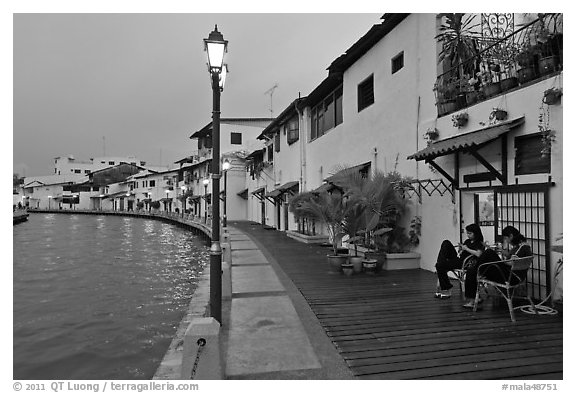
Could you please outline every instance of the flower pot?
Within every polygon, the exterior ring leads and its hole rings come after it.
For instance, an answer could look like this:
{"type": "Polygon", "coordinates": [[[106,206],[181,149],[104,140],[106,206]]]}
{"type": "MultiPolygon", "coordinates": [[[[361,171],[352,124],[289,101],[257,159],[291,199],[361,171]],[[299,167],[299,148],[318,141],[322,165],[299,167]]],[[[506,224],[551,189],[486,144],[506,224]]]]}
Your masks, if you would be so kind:
{"type": "Polygon", "coordinates": [[[374,275],[376,272],[377,264],[377,260],[371,259],[365,259],[362,263],[364,271],[368,274],[370,274],[374,275]]]}
{"type": "Polygon", "coordinates": [[[362,271],[362,264],[363,258],[359,256],[352,256],[349,258],[349,262],[353,265],[353,269],[354,273],[361,273],[362,271]]]}
{"type": "Polygon", "coordinates": [[[351,276],[354,272],[354,265],[351,263],[345,263],[341,265],[343,273],[347,276],[351,276]]]}
{"type": "Polygon", "coordinates": [[[518,86],[518,78],[516,77],[511,77],[505,79],[500,82],[501,86],[501,90],[504,91],[510,90],[518,86]]]}
{"type": "Polygon", "coordinates": [[[505,120],[507,117],[507,111],[501,110],[496,110],[492,112],[491,117],[499,121],[505,120]]]}
{"type": "Polygon", "coordinates": [[[533,67],[525,67],[527,68],[522,68],[517,71],[517,75],[519,83],[522,84],[526,83],[532,80],[536,77],[535,71],[533,67]]]}
{"type": "Polygon", "coordinates": [[[486,98],[488,98],[497,95],[497,94],[501,93],[501,87],[500,82],[493,82],[483,86],[483,91],[486,98]]]}
{"type": "Polygon", "coordinates": [[[456,102],[455,100],[456,108],[457,109],[461,109],[466,107],[467,106],[466,93],[459,93],[456,97],[456,102]]]}
{"type": "Polygon", "coordinates": [[[539,60],[538,66],[539,72],[541,76],[549,74],[555,71],[556,71],[558,64],[558,57],[556,56],[547,56],[549,57],[544,57],[539,60]]]}
{"type": "Polygon", "coordinates": [[[550,105],[554,105],[560,102],[560,98],[562,94],[562,92],[558,90],[550,90],[546,91],[544,96],[542,100],[544,104],[550,105]]]}
{"type": "Polygon", "coordinates": [[[343,255],[339,254],[341,255],[329,255],[327,256],[329,264],[331,271],[337,272],[341,272],[342,270],[342,264],[347,262],[348,257],[347,255],[343,255]]]}
{"type": "Polygon", "coordinates": [[[459,117],[454,119],[454,126],[458,128],[460,128],[466,125],[468,121],[468,118],[466,117],[459,117]]]}
{"type": "Polygon", "coordinates": [[[472,91],[466,93],[466,101],[468,106],[475,104],[478,101],[479,97],[478,91],[472,91]]]}
{"type": "Polygon", "coordinates": [[[438,103],[438,108],[439,116],[442,116],[449,113],[453,112],[457,110],[456,102],[454,101],[443,101],[445,102],[438,103]]]}

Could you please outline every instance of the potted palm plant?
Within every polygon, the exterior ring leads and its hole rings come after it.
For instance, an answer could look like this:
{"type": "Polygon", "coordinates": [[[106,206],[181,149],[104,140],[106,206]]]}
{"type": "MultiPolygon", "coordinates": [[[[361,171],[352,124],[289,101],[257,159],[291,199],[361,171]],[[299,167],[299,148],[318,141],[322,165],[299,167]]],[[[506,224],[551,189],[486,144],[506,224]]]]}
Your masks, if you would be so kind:
{"type": "Polygon", "coordinates": [[[301,214],[318,220],[323,223],[328,232],[333,252],[327,256],[329,263],[333,270],[337,271],[341,271],[343,263],[347,261],[348,255],[338,253],[344,233],[344,223],[349,205],[344,202],[342,194],[337,192],[331,193],[323,191],[318,193],[314,192],[307,192],[301,193],[299,198],[296,198],[291,201],[293,211],[295,209],[301,214]]]}

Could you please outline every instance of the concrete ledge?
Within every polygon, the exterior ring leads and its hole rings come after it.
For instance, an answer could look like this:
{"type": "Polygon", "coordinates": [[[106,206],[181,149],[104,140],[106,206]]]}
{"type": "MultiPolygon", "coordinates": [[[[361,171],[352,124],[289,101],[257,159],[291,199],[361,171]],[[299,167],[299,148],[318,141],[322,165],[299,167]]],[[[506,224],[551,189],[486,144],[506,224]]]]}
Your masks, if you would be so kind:
{"type": "Polygon", "coordinates": [[[186,331],[184,339],[184,345],[181,374],[181,379],[210,380],[219,380],[223,379],[219,339],[220,325],[213,317],[206,318],[197,318],[191,321],[186,331]]]}
{"type": "Polygon", "coordinates": [[[181,379],[183,358],[184,340],[185,334],[192,320],[196,318],[207,317],[209,310],[209,292],[210,282],[209,265],[207,265],[202,274],[199,280],[198,285],[190,302],[188,310],[181,322],[165,355],[152,379],[164,380],[177,379],[181,379]]]}
{"type": "Polygon", "coordinates": [[[420,269],[420,254],[413,252],[408,252],[406,253],[387,253],[386,256],[383,267],[384,270],[392,270],[415,269],[420,269]]]}
{"type": "Polygon", "coordinates": [[[302,234],[298,232],[292,231],[286,231],[287,236],[296,240],[304,243],[309,244],[323,243],[328,242],[328,236],[322,235],[308,235],[302,234]]]}

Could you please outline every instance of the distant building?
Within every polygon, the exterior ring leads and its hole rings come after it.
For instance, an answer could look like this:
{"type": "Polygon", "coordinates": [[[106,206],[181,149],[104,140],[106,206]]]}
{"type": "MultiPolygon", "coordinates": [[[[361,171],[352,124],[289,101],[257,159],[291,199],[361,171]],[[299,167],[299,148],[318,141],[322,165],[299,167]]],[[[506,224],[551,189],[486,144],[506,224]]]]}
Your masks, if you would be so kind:
{"type": "Polygon", "coordinates": [[[64,157],[54,157],[54,175],[61,175],[73,173],[74,174],[86,174],[109,167],[113,167],[122,164],[129,164],[141,166],[145,166],[146,162],[140,160],[133,156],[126,156],[122,157],[112,156],[108,156],[92,158],[88,161],[80,161],[76,159],[71,155],[64,157]]]}

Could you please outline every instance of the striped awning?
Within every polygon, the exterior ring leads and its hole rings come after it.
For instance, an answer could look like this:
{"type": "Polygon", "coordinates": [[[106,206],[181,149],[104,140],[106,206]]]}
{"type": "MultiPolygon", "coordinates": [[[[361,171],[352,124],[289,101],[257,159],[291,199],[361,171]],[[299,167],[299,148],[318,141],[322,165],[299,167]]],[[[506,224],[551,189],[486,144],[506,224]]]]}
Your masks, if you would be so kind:
{"type": "Polygon", "coordinates": [[[489,142],[495,139],[514,128],[524,123],[524,116],[489,126],[478,130],[463,134],[459,134],[451,137],[436,141],[425,148],[407,157],[409,159],[414,159],[418,161],[425,160],[429,160],[460,151],[463,151],[477,147],[489,142]]]}

